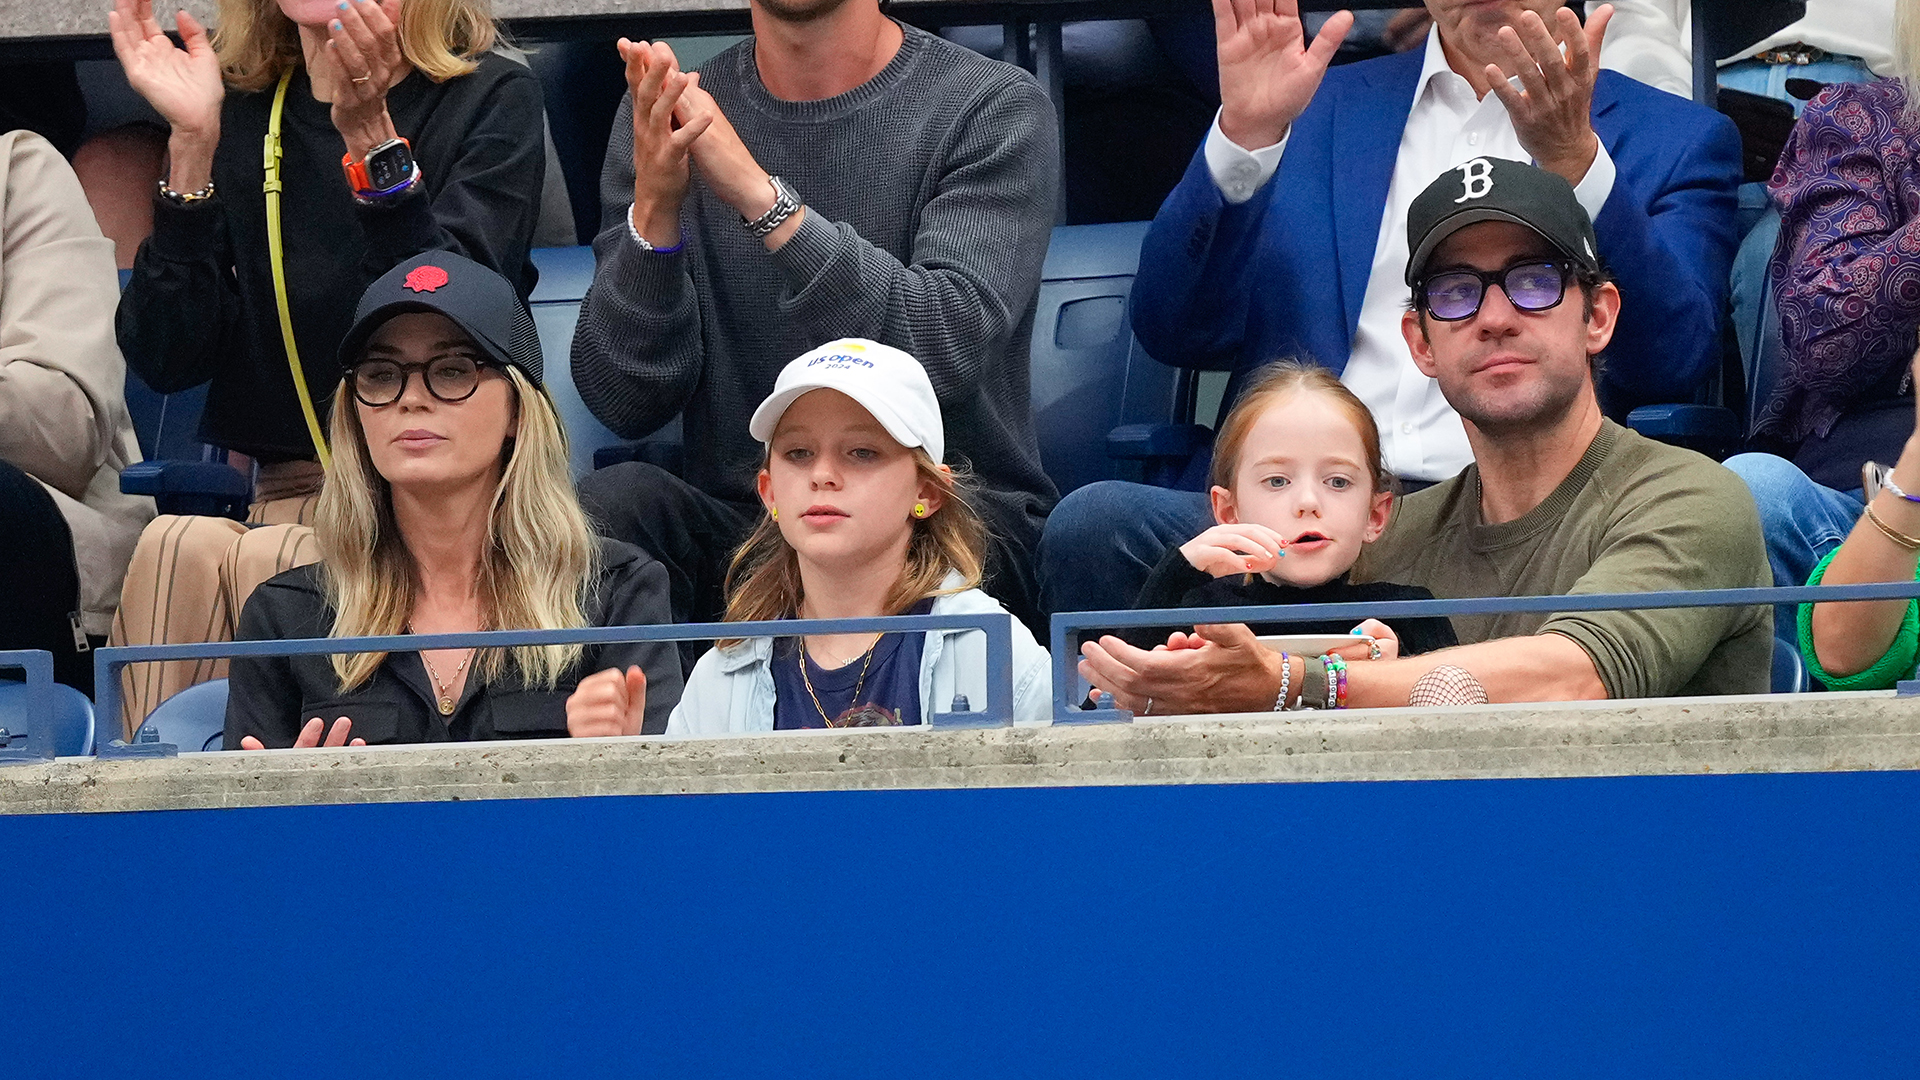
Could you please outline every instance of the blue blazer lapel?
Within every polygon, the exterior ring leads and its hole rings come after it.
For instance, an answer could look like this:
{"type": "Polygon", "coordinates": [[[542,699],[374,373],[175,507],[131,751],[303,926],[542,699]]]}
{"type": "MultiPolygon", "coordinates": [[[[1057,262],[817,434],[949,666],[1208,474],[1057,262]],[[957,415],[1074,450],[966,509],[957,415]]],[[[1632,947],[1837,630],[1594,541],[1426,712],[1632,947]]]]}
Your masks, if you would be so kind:
{"type": "MultiPolygon", "coordinates": [[[[1408,53],[1361,63],[1352,69],[1356,77],[1338,80],[1333,105],[1333,192],[1336,251],[1346,331],[1350,343],[1357,328],[1399,147],[1424,59],[1423,48],[1408,53]]],[[[1324,359],[1344,365],[1345,357],[1324,359]]]]}

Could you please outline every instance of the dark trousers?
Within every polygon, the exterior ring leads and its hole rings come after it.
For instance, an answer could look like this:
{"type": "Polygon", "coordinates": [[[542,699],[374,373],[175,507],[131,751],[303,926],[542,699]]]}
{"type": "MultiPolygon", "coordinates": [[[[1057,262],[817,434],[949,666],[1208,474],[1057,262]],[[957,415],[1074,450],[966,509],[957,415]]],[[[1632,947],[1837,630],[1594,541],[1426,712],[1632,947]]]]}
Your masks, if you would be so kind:
{"type": "MultiPolygon", "coordinates": [[[[91,652],[76,648],[75,637],[79,605],[80,585],[70,529],[50,495],[40,484],[12,465],[0,461],[0,599],[0,649],[38,649],[52,652],[56,679],[92,696],[91,652]]],[[[0,678],[20,678],[19,669],[0,669],[0,678]]]]}
{"type": "MultiPolygon", "coordinates": [[[[725,577],[734,552],[748,537],[763,511],[757,503],[735,503],[706,494],[670,472],[647,463],[629,462],[597,470],[581,481],[580,493],[585,509],[605,535],[640,547],[668,568],[671,611],[676,622],[720,622],[725,612],[725,577]]],[[[984,589],[1044,640],[1046,622],[1041,615],[1032,558],[1026,547],[1009,538],[1033,532],[1031,523],[995,521],[996,508],[990,500],[981,500],[981,512],[993,537],[987,555],[984,589]]],[[[682,646],[683,659],[689,666],[705,648],[705,642],[682,646]]]]}

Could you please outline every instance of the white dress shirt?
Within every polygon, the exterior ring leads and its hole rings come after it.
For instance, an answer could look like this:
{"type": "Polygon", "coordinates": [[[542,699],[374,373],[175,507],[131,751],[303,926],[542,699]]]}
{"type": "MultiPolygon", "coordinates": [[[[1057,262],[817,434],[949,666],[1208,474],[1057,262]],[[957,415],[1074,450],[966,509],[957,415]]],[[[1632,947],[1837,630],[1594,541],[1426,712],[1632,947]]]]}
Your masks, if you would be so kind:
{"type": "MultiPolygon", "coordinates": [[[[1403,281],[1409,254],[1406,226],[1408,210],[1419,193],[1444,172],[1482,155],[1530,162],[1502,102],[1492,93],[1478,100],[1469,82],[1449,68],[1436,30],[1430,31],[1414,103],[1403,132],[1352,349],[1341,379],[1369,408],[1378,424],[1386,466],[1398,476],[1430,482],[1451,477],[1473,460],[1460,419],[1441,394],[1437,383],[1416,369],[1399,326],[1411,293],[1403,281]]],[[[1204,149],[1209,171],[1227,202],[1238,204],[1252,197],[1276,171],[1286,143],[1249,151],[1236,145],[1221,132],[1217,115],[1204,149]]],[[[1612,189],[1617,171],[1603,144],[1574,194],[1590,216],[1597,217],[1612,189]]]]}
{"type": "MultiPolygon", "coordinates": [[[[1692,98],[1692,55],[1691,0],[1610,0],[1616,8],[1601,49],[1602,66],[1686,98],[1692,98]]],[[[1801,43],[1839,54],[1860,57],[1874,74],[1884,77],[1894,74],[1893,0],[1808,0],[1806,16],[1736,56],[1719,59],[1722,66],[1786,44],[1801,43]]],[[[1589,15],[1601,5],[1596,1],[1585,4],[1589,15]]]]}

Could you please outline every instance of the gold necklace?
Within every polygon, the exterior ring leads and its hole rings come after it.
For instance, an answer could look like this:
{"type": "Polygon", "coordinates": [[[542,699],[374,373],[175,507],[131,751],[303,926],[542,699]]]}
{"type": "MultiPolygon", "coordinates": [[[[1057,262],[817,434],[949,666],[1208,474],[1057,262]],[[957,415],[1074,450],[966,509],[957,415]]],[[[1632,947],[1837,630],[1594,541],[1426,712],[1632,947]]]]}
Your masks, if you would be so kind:
{"type": "MultiPolygon", "coordinates": [[[[835,727],[833,720],[828,717],[810,680],[807,662],[805,637],[799,638],[799,664],[804,684],[824,724],[828,727],[835,727]]],[[[850,707],[858,705],[861,692],[875,651],[884,634],[876,636],[874,641],[865,652],[865,659],[850,701],[850,707]]]]}
{"type": "Polygon", "coordinates": [[[449,682],[442,682],[439,678],[424,650],[418,654],[438,692],[438,710],[443,717],[451,716],[455,709],[455,702],[450,687],[451,680],[458,680],[472,658],[476,650],[470,648],[453,674],[449,682]]]}

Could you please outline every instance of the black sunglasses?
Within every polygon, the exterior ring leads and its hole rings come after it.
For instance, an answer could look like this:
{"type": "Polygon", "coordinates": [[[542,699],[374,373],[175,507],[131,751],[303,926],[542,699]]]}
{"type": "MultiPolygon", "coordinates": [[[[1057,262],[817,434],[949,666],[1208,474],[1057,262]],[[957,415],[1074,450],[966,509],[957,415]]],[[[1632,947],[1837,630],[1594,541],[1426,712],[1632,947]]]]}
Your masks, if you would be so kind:
{"type": "Polygon", "coordinates": [[[467,400],[477,391],[481,367],[501,367],[495,361],[462,355],[440,357],[428,362],[404,364],[393,360],[378,359],[362,361],[349,370],[347,378],[354,397],[368,407],[381,407],[392,404],[402,397],[413,373],[419,372],[430,395],[440,402],[454,404],[467,400]]]}
{"type": "Polygon", "coordinates": [[[1466,267],[1456,267],[1436,272],[1421,280],[1417,294],[1419,305],[1432,317],[1441,321],[1461,321],[1472,317],[1480,310],[1488,287],[1498,284],[1510,303],[1519,310],[1534,313],[1551,309],[1563,301],[1570,270],[1562,264],[1554,261],[1531,260],[1514,264],[1496,272],[1485,272],[1466,267]]]}

